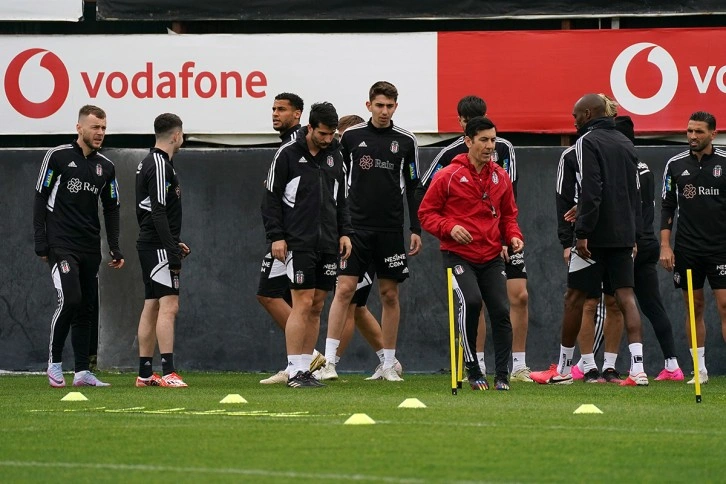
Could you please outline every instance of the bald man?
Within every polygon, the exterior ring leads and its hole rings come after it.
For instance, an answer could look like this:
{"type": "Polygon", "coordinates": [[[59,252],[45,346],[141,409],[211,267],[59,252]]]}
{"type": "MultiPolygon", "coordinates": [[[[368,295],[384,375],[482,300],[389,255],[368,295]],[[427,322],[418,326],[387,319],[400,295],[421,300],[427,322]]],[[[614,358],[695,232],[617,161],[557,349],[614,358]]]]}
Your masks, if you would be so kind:
{"type": "Polygon", "coordinates": [[[588,294],[596,292],[604,276],[608,278],[624,317],[631,355],[630,375],[620,384],[624,386],[648,386],[648,379],[643,368],[641,321],[634,294],[634,276],[633,253],[638,235],[642,232],[642,221],[636,153],[632,142],[615,128],[614,120],[606,114],[606,102],[596,94],[587,94],[577,101],[572,112],[579,136],[574,148],[577,160],[576,168],[579,172],[577,215],[575,226],[576,243],[571,252],[564,306],[559,362],[548,370],[530,374],[532,380],[544,384],[572,384],[571,369],[575,343],[581,326],[583,305],[588,294]]]}

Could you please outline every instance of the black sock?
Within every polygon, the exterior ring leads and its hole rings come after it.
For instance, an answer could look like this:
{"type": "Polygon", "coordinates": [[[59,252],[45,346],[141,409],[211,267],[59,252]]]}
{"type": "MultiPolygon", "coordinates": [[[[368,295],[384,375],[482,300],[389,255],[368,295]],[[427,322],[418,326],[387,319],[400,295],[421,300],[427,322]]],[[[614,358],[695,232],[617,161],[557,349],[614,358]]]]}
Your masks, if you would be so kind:
{"type": "Polygon", "coordinates": [[[139,376],[142,378],[148,378],[152,376],[153,370],[152,363],[153,357],[139,357],[139,376]]]}
{"type": "Polygon", "coordinates": [[[161,354],[162,370],[164,376],[175,372],[174,362],[173,357],[173,353],[164,353],[166,354],[161,354]]]}

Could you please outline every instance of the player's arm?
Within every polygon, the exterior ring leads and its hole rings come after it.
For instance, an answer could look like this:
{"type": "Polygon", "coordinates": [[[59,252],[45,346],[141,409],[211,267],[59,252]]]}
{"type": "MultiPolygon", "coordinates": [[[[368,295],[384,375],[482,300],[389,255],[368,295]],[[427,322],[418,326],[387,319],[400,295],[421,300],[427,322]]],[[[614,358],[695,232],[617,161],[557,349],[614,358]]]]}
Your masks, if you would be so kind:
{"type": "Polygon", "coordinates": [[[282,206],[285,188],[288,181],[289,173],[289,167],[286,153],[282,150],[278,150],[269,169],[266,185],[266,189],[261,211],[266,234],[267,238],[272,241],[273,257],[279,260],[283,261],[287,252],[283,222],[283,211],[282,206]]]}
{"type": "Polygon", "coordinates": [[[671,163],[668,163],[663,177],[660,229],[660,263],[666,270],[670,271],[674,268],[675,259],[673,251],[670,244],[672,229],[678,204],[677,191],[677,184],[673,177],[672,168],[671,163]]]}
{"type": "Polygon", "coordinates": [[[336,202],[337,212],[337,220],[339,240],[339,246],[340,252],[344,260],[348,258],[351,250],[350,237],[354,232],[351,221],[348,203],[348,188],[346,182],[346,170],[341,168],[337,181],[338,186],[336,202]]]}
{"type": "Polygon", "coordinates": [[[165,162],[161,156],[155,156],[153,161],[145,171],[144,179],[151,204],[151,215],[154,226],[163,246],[167,253],[168,261],[170,270],[177,271],[181,270],[181,250],[177,243],[174,239],[169,226],[166,209],[167,184],[170,184],[173,176],[173,168],[165,162]]]}
{"type": "Polygon", "coordinates": [[[574,153],[574,151],[565,151],[561,157],[558,165],[556,187],[556,207],[557,229],[558,238],[563,248],[568,249],[572,247],[574,236],[574,223],[567,220],[564,215],[576,205],[577,187],[576,170],[578,169],[574,153]]]}
{"type": "Polygon", "coordinates": [[[579,197],[577,213],[577,219],[575,223],[575,235],[578,240],[585,240],[594,229],[598,222],[600,205],[602,200],[602,181],[600,167],[593,146],[585,140],[582,140],[581,149],[578,160],[580,168],[582,189],[579,197]]]}
{"type": "Polygon", "coordinates": [[[112,166],[110,175],[103,188],[100,195],[105,223],[106,235],[112,261],[110,265],[115,268],[119,268],[123,266],[124,262],[124,257],[120,250],[119,244],[120,224],[120,205],[119,190],[115,172],[115,167],[112,166]]]}
{"type": "Polygon", "coordinates": [[[515,253],[519,252],[524,248],[523,239],[524,239],[517,220],[518,214],[518,208],[515,201],[513,188],[511,180],[508,180],[507,188],[500,202],[500,212],[499,227],[501,235],[506,242],[511,245],[515,253]]]}
{"type": "Polygon", "coordinates": [[[416,200],[415,191],[418,184],[420,176],[419,171],[419,157],[417,141],[414,136],[413,141],[413,148],[407,156],[406,161],[407,166],[405,170],[406,192],[407,205],[410,223],[410,232],[411,230],[410,245],[408,255],[411,256],[417,255],[421,250],[422,246],[421,233],[421,227],[418,215],[419,202],[416,200]]]}
{"type": "Polygon", "coordinates": [[[36,254],[44,259],[48,257],[49,250],[46,227],[46,221],[48,210],[47,206],[50,195],[55,185],[59,182],[58,177],[59,175],[58,164],[51,151],[47,151],[41,166],[36,186],[33,210],[34,244],[36,254]]]}

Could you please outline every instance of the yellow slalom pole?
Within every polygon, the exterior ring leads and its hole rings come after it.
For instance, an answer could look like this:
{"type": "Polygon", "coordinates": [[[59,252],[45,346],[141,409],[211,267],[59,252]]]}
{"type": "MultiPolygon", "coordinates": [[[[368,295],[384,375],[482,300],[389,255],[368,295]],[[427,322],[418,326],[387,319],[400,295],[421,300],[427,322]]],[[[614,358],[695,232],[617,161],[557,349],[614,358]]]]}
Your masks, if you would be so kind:
{"type": "Polygon", "coordinates": [[[695,387],[696,403],[701,403],[700,372],[698,361],[696,328],[694,302],[693,297],[692,274],[691,269],[687,269],[687,284],[689,307],[689,311],[691,335],[691,341],[693,361],[695,387]]]}
{"type": "Polygon", "coordinates": [[[463,341],[461,333],[459,333],[458,363],[457,378],[457,382],[458,388],[462,388],[463,374],[463,366],[464,368],[463,356],[464,344],[467,344],[463,341]]]}
{"type": "Polygon", "coordinates": [[[457,395],[456,364],[456,352],[454,307],[453,294],[453,277],[451,268],[447,268],[447,289],[449,313],[449,325],[450,347],[451,385],[451,389],[452,395],[457,395]]]}

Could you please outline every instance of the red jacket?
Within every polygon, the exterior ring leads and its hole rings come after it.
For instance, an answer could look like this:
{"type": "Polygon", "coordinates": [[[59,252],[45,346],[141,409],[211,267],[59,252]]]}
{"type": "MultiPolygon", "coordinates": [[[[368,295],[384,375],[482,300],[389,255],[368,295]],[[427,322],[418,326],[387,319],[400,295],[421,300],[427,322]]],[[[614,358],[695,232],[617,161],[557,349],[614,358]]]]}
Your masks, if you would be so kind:
{"type": "Polygon", "coordinates": [[[508,244],[513,237],[523,238],[517,222],[518,209],[515,203],[511,181],[505,170],[493,162],[486,163],[481,172],[477,173],[474,167],[469,161],[467,152],[455,157],[450,165],[442,169],[437,173],[421,203],[418,214],[422,227],[440,240],[441,251],[450,251],[473,263],[485,263],[498,257],[502,249],[502,241],[508,244]],[[473,239],[471,243],[465,245],[452,240],[451,231],[455,225],[461,225],[470,233],[473,239]]]}

